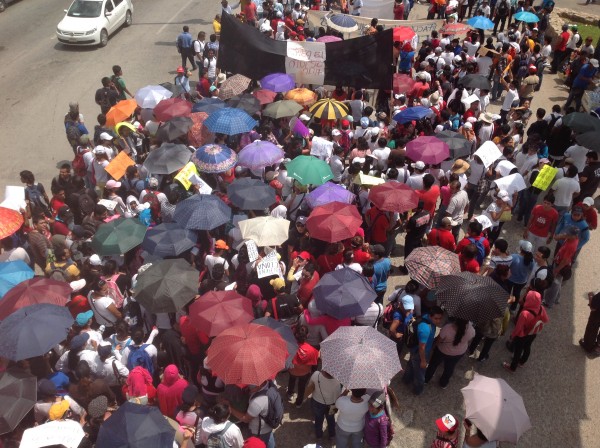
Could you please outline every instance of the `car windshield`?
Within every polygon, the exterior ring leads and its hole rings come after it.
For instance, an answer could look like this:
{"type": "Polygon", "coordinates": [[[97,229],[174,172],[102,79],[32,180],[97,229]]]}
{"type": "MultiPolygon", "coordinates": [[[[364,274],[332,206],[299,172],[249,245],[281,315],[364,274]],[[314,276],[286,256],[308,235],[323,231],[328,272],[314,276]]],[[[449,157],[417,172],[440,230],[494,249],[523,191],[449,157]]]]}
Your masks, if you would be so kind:
{"type": "Polygon", "coordinates": [[[88,18],[99,17],[101,13],[102,9],[102,1],[84,0],[75,0],[72,4],[68,11],[67,15],[71,17],[77,17],[88,18]]]}

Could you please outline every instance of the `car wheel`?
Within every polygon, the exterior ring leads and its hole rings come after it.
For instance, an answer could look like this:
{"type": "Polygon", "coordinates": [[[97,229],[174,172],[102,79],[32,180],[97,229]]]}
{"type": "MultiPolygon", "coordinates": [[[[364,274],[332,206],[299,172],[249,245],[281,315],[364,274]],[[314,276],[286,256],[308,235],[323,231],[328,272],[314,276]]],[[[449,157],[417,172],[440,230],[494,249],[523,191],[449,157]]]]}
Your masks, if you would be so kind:
{"type": "Polygon", "coordinates": [[[6,4],[4,0],[0,0],[0,12],[3,12],[5,10],[6,6],[6,4]]]}
{"type": "Polygon", "coordinates": [[[107,45],[108,41],[108,33],[106,29],[102,29],[100,35],[100,41],[99,45],[100,47],[104,47],[107,45]]]}
{"type": "Polygon", "coordinates": [[[131,11],[128,10],[126,13],[125,21],[124,25],[127,27],[129,27],[132,23],[132,15],[131,11]]]}

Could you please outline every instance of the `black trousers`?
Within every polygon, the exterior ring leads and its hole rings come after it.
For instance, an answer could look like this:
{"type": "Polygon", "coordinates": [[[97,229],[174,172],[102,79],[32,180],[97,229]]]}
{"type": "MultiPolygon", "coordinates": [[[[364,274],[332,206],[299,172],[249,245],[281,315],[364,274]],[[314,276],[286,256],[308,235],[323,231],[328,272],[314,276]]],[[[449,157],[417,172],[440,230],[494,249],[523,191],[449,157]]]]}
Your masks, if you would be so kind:
{"type": "Polygon", "coordinates": [[[194,52],[193,47],[191,48],[182,48],[180,53],[182,62],[181,65],[186,68],[186,64],[187,60],[189,60],[193,69],[197,68],[196,67],[196,64],[194,60],[194,52]]]}
{"type": "Polygon", "coordinates": [[[514,352],[513,353],[513,358],[510,366],[513,371],[517,369],[518,366],[526,363],[530,355],[531,346],[536,337],[536,334],[522,337],[515,337],[513,341],[514,352]]]}

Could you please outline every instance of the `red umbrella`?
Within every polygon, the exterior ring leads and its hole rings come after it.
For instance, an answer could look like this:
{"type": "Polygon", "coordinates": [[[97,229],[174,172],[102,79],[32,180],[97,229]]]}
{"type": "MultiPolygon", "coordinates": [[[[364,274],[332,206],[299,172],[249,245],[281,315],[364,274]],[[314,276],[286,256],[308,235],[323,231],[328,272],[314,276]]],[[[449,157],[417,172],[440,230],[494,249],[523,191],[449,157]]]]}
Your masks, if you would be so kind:
{"type": "Polygon", "coordinates": [[[414,161],[423,161],[424,163],[433,165],[438,164],[450,157],[449,146],[444,142],[433,136],[421,136],[407,143],[406,147],[407,151],[405,156],[414,161]]]}
{"type": "Polygon", "coordinates": [[[14,210],[4,207],[0,207],[0,239],[7,237],[13,234],[22,226],[24,221],[22,215],[18,212],[14,210]]]}
{"type": "Polygon", "coordinates": [[[247,298],[233,291],[212,291],[203,295],[195,301],[190,307],[190,316],[192,324],[197,328],[210,336],[217,336],[226,329],[250,322],[254,317],[252,306],[252,302],[247,298]]]}
{"type": "Polygon", "coordinates": [[[419,197],[417,193],[408,186],[404,184],[396,182],[386,182],[386,183],[375,186],[369,191],[368,199],[379,209],[385,211],[399,212],[401,213],[416,208],[419,201],[419,197]]]}
{"type": "Polygon", "coordinates": [[[401,27],[395,27],[393,31],[393,40],[401,42],[410,41],[416,34],[412,28],[400,26],[401,27]]]}
{"type": "Polygon", "coordinates": [[[69,299],[72,291],[69,283],[40,277],[36,277],[22,282],[10,289],[4,296],[0,302],[0,320],[3,320],[15,311],[26,306],[43,303],[52,304],[60,306],[64,306],[69,299]]]}
{"type": "Polygon", "coordinates": [[[208,364],[214,374],[226,384],[249,385],[260,385],[266,380],[274,378],[278,372],[284,369],[288,353],[286,341],[274,330],[265,326],[249,323],[228,328],[215,338],[207,351],[208,364]]]}
{"type": "Polygon", "coordinates": [[[393,75],[393,90],[395,94],[405,93],[411,90],[415,83],[415,82],[409,75],[397,73],[393,75]]]}
{"type": "Polygon", "coordinates": [[[261,106],[262,105],[268,104],[273,102],[277,94],[276,92],[271,91],[267,89],[260,89],[258,90],[253,92],[252,95],[257,98],[260,102],[261,106]]]}
{"type": "Polygon", "coordinates": [[[189,128],[188,133],[188,143],[195,147],[199,147],[205,144],[211,143],[215,140],[215,135],[211,132],[204,126],[204,122],[209,115],[205,112],[198,112],[190,114],[190,118],[192,119],[193,125],[189,128]]]}
{"type": "Polygon", "coordinates": [[[311,213],[306,223],[307,228],[312,238],[332,243],[351,238],[355,235],[362,222],[361,216],[355,206],[340,202],[332,202],[321,206],[316,207],[311,213]]]}
{"type": "Polygon", "coordinates": [[[191,113],[192,105],[190,102],[180,98],[168,98],[159,102],[153,111],[156,119],[163,122],[179,116],[189,117],[191,113]]]}

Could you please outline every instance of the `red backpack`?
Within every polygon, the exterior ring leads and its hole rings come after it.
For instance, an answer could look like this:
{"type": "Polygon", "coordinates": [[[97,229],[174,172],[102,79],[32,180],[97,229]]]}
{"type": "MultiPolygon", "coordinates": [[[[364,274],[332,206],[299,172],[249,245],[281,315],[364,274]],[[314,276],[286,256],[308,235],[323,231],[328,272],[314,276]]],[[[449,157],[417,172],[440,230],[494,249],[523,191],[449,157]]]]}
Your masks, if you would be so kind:
{"type": "Polygon", "coordinates": [[[152,215],[152,219],[156,224],[160,223],[160,217],[161,207],[160,202],[156,194],[152,191],[148,191],[144,196],[141,203],[146,203],[150,204],[150,210],[152,215]]]}
{"type": "Polygon", "coordinates": [[[339,145],[343,148],[344,154],[348,155],[347,154],[350,150],[351,144],[350,133],[353,131],[349,130],[341,130],[341,137],[339,141],[339,145]]]}
{"type": "Polygon", "coordinates": [[[83,177],[87,176],[87,168],[84,159],[84,154],[91,152],[87,149],[81,150],[78,147],[77,153],[74,158],[72,162],[72,167],[74,172],[76,176],[83,177]]]}

